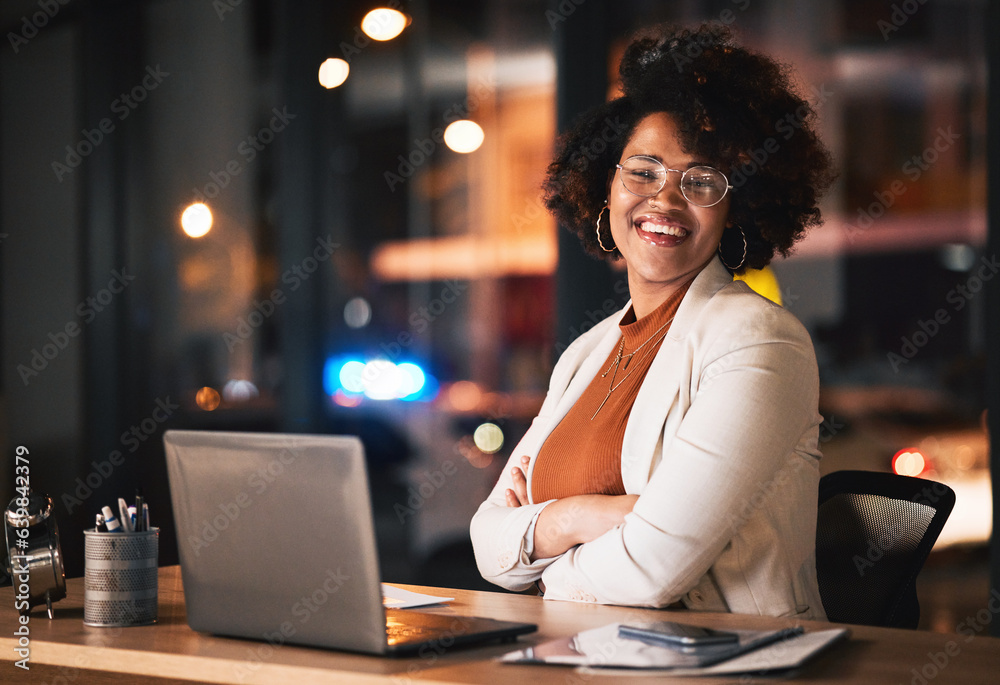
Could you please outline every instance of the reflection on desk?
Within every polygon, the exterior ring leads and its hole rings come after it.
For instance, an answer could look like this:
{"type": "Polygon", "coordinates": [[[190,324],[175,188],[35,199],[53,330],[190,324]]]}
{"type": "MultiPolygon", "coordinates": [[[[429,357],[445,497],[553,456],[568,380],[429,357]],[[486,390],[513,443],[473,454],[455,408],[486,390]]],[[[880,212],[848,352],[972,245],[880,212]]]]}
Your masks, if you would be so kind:
{"type": "MultiPolygon", "coordinates": [[[[503,664],[494,659],[516,647],[530,646],[608,624],[652,620],[672,620],[724,629],[767,629],[801,625],[808,631],[831,628],[830,623],[765,617],[652,610],[551,601],[532,596],[447,589],[456,601],[432,611],[449,615],[480,615],[504,620],[537,622],[539,632],[519,639],[518,644],[499,644],[449,651],[428,648],[413,658],[374,657],[283,644],[223,638],[191,631],[186,624],[183,592],[179,567],[164,567],[159,570],[159,623],[151,626],[124,628],[96,628],[82,625],[83,589],[81,578],[67,580],[67,597],[55,605],[55,620],[49,621],[41,611],[30,615],[30,673],[14,666],[17,621],[12,588],[0,588],[0,680],[22,683],[49,682],[88,683],[121,682],[121,673],[157,678],[154,683],[344,683],[548,683],[575,675],[570,669],[554,666],[503,664]]],[[[888,684],[961,683],[965,685],[994,684],[1000,665],[1000,640],[983,635],[949,634],[853,626],[851,639],[807,664],[798,676],[783,682],[888,684]]],[[[634,682],[634,675],[589,673],[578,676],[587,682],[606,683],[634,682]]],[[[734,682],[729,678],[671,678],[671,682],[711,685],[734,682]]]]}

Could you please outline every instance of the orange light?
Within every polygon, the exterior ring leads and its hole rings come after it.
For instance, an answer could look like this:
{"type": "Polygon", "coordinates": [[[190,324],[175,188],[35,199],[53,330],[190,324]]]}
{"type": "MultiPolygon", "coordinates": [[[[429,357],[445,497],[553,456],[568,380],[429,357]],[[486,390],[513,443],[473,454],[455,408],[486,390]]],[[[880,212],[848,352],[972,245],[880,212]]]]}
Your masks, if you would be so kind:
{"type": "Polygon", "coordinates": [[[409,18],[398,10],[387,8],[377,8],[366,14],[361,23],[361,27],[365,34],[376,41],[388,41],[399,35],[409,25],[409,18]]]}
{"type": "Polygon", "coordinates": [[[189,237],[196,238],[202,237],[208,233],[212,226],[213,222],[213,217],[211,211],[208,206],[203,203],[198,202],[190,205],[183,211],[181,218],[181,225],[183,230],[189,237]]]}
{"type": "Polygon", "coordinates": [[[206,411],[213,411],[219,406],[221,401],[220,394],[213,388],[206,386],[198,390],[196,394],[195,400],[198,407],[206,411]]]}
{"type": "Polygon", "coordinates": [[[451,385],[447,392],[447,399],[455,410],[460,411],[471,411],[477,408],[482,400],[482,392],[476,383],[469,381],[457,381],[451,385]]]}
{"type": "Polygon", "coordinates": [[[320,84],[325,88],[330,89],[338,87],[344,83],[348,77],[350,69],[349,63],[342,59],[338,58],[329,58],[322,63],[319,69],[318,76],[320,84]]]}
{"type": "Polygon", "coordinates": [[[470,120],[460,120],[450,123],[444,133],[444,139],[447,146],[454,151],[465,154],[477,150],[483,143],[485,136],[483,129],[476,123],[470,120]]]}
{"type": "Polygon", "coordinates": [[[893,458],[892,463],[892,467],[894,472],[899,475],[910,476],[915,477],[926,471],[929,465],[923,454],[915,448],[906,448],[897,452],[893,458]]]}

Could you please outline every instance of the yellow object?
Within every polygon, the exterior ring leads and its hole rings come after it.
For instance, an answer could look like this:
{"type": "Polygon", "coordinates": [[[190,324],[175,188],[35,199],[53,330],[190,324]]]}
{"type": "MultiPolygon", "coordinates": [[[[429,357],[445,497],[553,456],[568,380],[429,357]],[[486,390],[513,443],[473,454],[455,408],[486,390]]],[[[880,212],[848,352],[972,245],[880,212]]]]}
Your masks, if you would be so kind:
{"type": "Polygon", "coordinates": [[[769,299],[779,305],[782,305],[782,301],[780,289],[777,279],[773,271],[769,266],[765,266],[762,270],[748,269],[743,273],[734,275],[734,280],[741,280],[747,283],[749,287],[759,294],[769,299]]]}

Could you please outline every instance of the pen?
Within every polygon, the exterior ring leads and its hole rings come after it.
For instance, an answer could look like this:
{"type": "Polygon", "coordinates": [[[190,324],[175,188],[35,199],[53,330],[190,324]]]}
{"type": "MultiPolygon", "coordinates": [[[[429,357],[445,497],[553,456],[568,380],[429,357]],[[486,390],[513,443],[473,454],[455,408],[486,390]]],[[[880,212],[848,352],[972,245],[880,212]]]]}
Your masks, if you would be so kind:
{"type": "Polygon", "coordinates": [[[107,527],[105,526],[103,514],[100,513],[96,514],[95,532],[107,532],[107,527]]]}
{"type": "Polygon", "coordinates": [[[141,514],[143,510],[143,503],[144,501],[141,488],[137,488],[136,491],[135,501],[136,521],[136,530],[139,531],[143,530],[141,518],[141,514]]]}
{"type": "Polygon", "coordinates": [[[118,506],[121,526],[122,526],[124,532],[131,532],[134,530],[134,526],[129,515],[129,510],[124,498],[118,497],[118,506]]]}
{"type": "Polygon", "coordinates": [[[143,506],[143,528],[146,532],[150,530],[149,521],[149,509],[148,505],[144,501],[143,506]]]}
{"type": "Polygon", "coordinates": [[[102,509],[104,519],[108,532],[122,532],[122,527],[114,515],[110,507],[104,506],[102,509]]]}

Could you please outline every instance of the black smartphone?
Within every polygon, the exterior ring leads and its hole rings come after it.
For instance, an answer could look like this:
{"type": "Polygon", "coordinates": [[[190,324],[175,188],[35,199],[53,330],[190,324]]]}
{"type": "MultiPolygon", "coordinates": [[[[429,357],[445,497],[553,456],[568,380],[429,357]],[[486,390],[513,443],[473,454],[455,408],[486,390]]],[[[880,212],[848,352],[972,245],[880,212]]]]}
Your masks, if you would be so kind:
{"type": "Polygon", "coordinates": [[[713,645],[719,645],[738,642],[738,635],[734,633],[691,625],[671,622],[661,621],[638,626],[623,625],[619,627],[619,637],[644,641],[653,644],[660,644],[668,646],[691,648],[713,645]]]}

